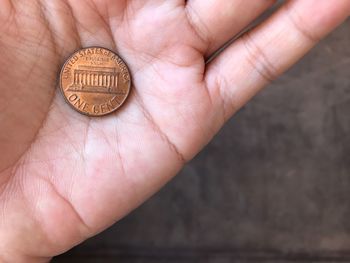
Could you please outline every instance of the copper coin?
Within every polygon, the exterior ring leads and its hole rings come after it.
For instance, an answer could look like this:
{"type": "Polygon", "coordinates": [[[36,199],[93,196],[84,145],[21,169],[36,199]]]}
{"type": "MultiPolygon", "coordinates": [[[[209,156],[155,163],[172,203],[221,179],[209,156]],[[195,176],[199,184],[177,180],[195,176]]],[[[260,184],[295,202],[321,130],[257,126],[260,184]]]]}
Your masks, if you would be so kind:
{"type": "Polygon", "coordinates": [[[60,88],[66,100],[74,109],[83,114],[90,116],[103,116],[111,113],[120,108],[127,98],[130,91],[131,83],[131,79],[129,69],[123,60],[114,52],[105,48],[97,47],[90,47],[79,50],[70,56],[62,68],[60,75],[60,88]]]}

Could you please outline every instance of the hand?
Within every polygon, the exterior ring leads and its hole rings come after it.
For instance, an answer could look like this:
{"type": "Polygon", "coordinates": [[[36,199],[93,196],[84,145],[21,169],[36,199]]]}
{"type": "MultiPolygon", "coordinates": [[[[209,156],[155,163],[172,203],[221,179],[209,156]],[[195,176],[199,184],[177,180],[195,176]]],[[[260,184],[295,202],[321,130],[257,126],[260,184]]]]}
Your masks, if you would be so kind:
{"type": "Polygon", "coordinates": [[[0,163],[0,258],[5,262],[44,262],[104,229],[125,215],[154,193],[178,172],[215,134],[227,119],[263,87],[293,64],[350,14],[350,0],[296,0],[288,2],[269,19],[233,43],[212,62],[204,63],[210,56],[272,4],[273,0],[257,1],[221,0],[212,1],[194,0],[62,0],[0,0],[0,120],[0,146],[2,151],[0,163]],[[63,61],[78,48],[95,45],[115,50],[129,65],[133,80],[132,92],[126,104],[117,113],[101,118],[91,118],[81,115],[70,108],[57,90],[57,76],[63,61]]]}

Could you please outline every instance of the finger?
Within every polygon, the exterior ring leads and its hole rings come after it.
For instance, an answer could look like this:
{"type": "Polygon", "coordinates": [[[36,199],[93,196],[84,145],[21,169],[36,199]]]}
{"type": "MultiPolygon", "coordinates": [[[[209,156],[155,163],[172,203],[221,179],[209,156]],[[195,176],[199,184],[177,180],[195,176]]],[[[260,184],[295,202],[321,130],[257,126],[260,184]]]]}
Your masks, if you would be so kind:
{"type": "Polygon", "coordinates": [[[112,18],[116,17],[121,16],[124,11],[126,7],[127,3],[128,0],[117,0],[119,1],[111,0],[93,0],[93,1],[95,4],[95,6],[99,12],[103,17],[112,17],[112,18]]]}
{"type": "Polygon", "coordinates": [[[75,21],[75,29],[81,43],[81,46],[100,46],[102,42],[106,48],[116,49],[113,34],[111,30],[111,19],[120,19],[126,6],[126,0],[120,0],[116,1],[110,0],[95,0],[91,1],[77,0],[68,0],[70,9],[69,12],[75,21]]]}
{"type": "Polygon", "coordinates": [[[189,0],[186,7],[189,20],[194,30],[199,36],[208,46],[207,51],[205,55],[208,57],[222,46],[239,32],[275,2],[275,0],[241,1],[243,0],[209,0],[205,1],[201,0],[189,0]]]}
{"type": "Polygon", "coordinates": [[[248,33],[234,43],[212,62],[208,66],[206,78],[207,85],[212,98],[218,108],[221,108],[226,119],[232,116],[235,111],[241,107],[265,85],[285,71],[313,47],[317,42],[331,31],[348,17],[350,13],[350,0],[310,0],[306,1],[302,0],[295,0],[288,2],[268,20],[252,31],[248,33]]]}

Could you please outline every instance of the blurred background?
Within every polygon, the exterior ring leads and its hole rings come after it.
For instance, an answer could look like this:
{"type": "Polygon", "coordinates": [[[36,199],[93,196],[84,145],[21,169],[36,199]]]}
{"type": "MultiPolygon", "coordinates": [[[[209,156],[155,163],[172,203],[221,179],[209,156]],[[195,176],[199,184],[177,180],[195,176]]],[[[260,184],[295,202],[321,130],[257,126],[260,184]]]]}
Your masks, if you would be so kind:
{"type": "Polygon", "coordinates": [[[333,33],[291,70],[274,82],[231,119],[210,144],[192,161],[188,164],[178,176],[156,195],[127,217],[103,233],[55,259],[53,263],[94,262],[108,263],[112,262],[141,263],[166,262],[198,262],[202,263],[255,262],[350,262],[350,20],[333,33]]]}

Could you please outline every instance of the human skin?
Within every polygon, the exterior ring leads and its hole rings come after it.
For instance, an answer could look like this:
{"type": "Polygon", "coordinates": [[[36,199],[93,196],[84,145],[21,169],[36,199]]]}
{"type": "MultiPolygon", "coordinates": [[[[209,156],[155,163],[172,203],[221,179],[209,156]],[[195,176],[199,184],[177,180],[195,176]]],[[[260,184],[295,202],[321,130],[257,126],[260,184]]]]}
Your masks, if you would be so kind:
{"type": "Polygon", "coordinates": [[[45,262],[110,226],[146,200],[167,182],[196,154],[206,145],[228,119],[261,89],[295,63],[319,41],[350,15],[350,0],[293,0],[288,2],[263,23],[237,40],[208,64],[207,59],[230,39],[273,4],[274,0],[187,0],[0,0],[0,150],[0,262],[45,262]],[[127,102],[117,113],[102,118],[91,118],[75,112],[65,102],[57,88],[57,76],[64,61],[73,51],[86,46],[102,46],[116,51],[128,64],[133,80],[132,92],[127,102]]]}

